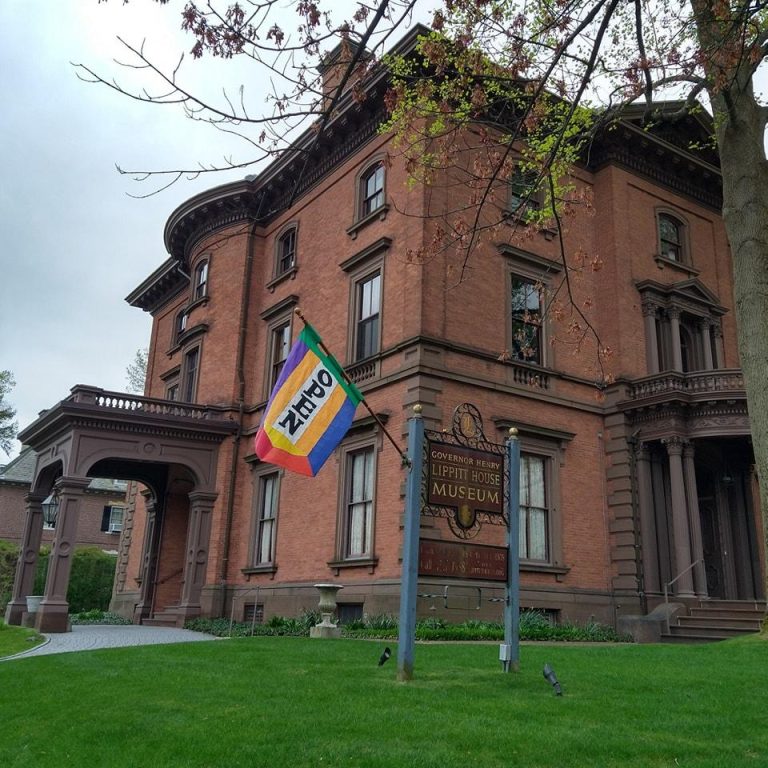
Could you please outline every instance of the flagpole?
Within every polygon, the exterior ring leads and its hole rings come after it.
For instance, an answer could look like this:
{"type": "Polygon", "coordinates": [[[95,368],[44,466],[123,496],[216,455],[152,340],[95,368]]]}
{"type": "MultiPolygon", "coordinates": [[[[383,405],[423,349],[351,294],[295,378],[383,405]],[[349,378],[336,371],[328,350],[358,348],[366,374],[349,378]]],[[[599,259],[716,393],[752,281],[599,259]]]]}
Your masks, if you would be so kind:
{"type": "MultiPolygon", "coordinates": [[[[406,452],[402,450],[379,417],[371,408],[363,395],[361,402],[400,455],[401,459],[402,465],[410,467],[412,463],[406,452]]],[[[332,358],[334,357],[321,338],[318,337],[318,344],[325,354],[332,358]]],[[[356,386],[347,374],[343,366],[339,365],[339,368],[346,381],[353,386],[356,386]]],[[[309,325],[299,307],[294,309],[294,311],[304,324],[309,325]]]]}

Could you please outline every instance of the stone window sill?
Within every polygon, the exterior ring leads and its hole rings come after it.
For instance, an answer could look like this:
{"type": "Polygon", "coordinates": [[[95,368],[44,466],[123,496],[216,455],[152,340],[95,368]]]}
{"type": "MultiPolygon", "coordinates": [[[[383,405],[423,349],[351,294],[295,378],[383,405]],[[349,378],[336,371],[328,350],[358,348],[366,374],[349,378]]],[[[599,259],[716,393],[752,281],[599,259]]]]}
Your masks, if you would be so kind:
{"type": "Polygon", "coordinates": [[[251,566],[241,569],[241,573],[249,577],[253,575],[264,574],[269,574],[272,579],[277,571],[277,566],[274,562],[270,564],[267,564],[255,566],[251,566]]]}
{"type": "Polygon", "coordinates": [[[520,561],[520,572],[543,573],[554,574],[558,582],[561,582],[571,569],[567,566],[560,566],[532,561],[520,561]]]}
{"type": "Polygon", "coordinates": [[[274,277],[271,281],[267,283],[265,287],[272,293],[279,284],[289,279],[291,280],[295,279],[298,271],[298,266],[294,266],[284,272],[274,277]]]}
{"type": "Polygon", "coordinates": [[[655,254],[654,259],[659,269],[663,269],[666,267],[674,269],[689,275],[690,276],[698,276],[701,271],[687,264],[669,259],[661,255],[655,254]]]}
{"type": "Polygon", "coordinates": [[[335,571],[335,575],[339,575],[340,570],[345,569],[352,568],[367,567],[370,574],[373,574],[378,563],[378,557],[369,557],[367,558],[361,558],[330,561],[326,564],[335,571]]]}
{"type": "Polygon", "coordinates": [[[357,221],[345,231],[353,239],[355,240],[360,230],[375,221],[382,221],[386,219],[389,209],[389,205],[385,203],[374,211],[357,221]]]}

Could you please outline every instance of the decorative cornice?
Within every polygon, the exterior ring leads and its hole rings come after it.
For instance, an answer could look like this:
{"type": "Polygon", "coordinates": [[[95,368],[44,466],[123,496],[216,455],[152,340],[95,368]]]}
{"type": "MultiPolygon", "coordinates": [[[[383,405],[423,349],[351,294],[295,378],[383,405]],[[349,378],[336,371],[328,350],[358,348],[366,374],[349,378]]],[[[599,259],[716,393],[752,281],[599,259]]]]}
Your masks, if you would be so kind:
{"type": "Polygon", "coordinates": [[[177,261],[171,258],[167,260],[128,295],[125,299],[129,304],[151,313],[169,301],[189,285],[189,277],[180,270],[177,261]]]}
{"type": "Polygon", "coordinates": [[[562,264],[530,252],[515,247],[505,243],[501,243],[496,245],[501,254],[517,263],[523,263],[532,268],[545,274],[557,274],[562,272],[563,268],[562,264]]]}
{"type": "Polygon", "coordinates": [[[294,308],[298,304],[299,298],[296,294],[292,294],[288,296],[269,307],[260,313],[260,317],[264,320],[267,321],[294,308]]]}
{"type": "Polygon", "coordinates": [[[705,311],[708,315],[719,316],[728,313],[728,308],[719,303],[719,298],[695,277],[687,280],[671,284],[664,284],[651,280],[636,281],[635,286],[641,296],[643,306],[647,303],[656,305],[658,309],[665,308],[668,314],[674,309],[684,309],[699,314],[705,311]]]}
{"type": "Polygon", "coordinates": [[[632,171],[718,212],[722,211],[722,180],[719,167],[667,141],[661,136],[647,131],[627,121],[622,121],[615,130],[605,132],[592,146],[587,165],[594,172],[609,164],[615,164],[632,171]]]}
{"type": "Polygon", "coordinates": [[[355,254],[338,265],[345,272],[351,272],[368,259],[374,257],[382,251],[386,250],[392,245],[392,239],[388,237],[381,237],[370,245],[355,254]]]}
{"type": "Polygon", "coordinates": [[[264,225],[288,208],[335,168],[375,136],[386,115],[383,98],[387,83],[382,72],[369,83],[367,100],[362,104],[354,102],[350,93],[343,98],[339,114],[319,137],[312,128],[297,141],[296,148],[277,160],[258,176],[220,186],[191,198],[173,212],[167,222],[164,235],[166,247],[176,261],[186,265],[195,243],[215,230],[241,222],[264,225]]]}

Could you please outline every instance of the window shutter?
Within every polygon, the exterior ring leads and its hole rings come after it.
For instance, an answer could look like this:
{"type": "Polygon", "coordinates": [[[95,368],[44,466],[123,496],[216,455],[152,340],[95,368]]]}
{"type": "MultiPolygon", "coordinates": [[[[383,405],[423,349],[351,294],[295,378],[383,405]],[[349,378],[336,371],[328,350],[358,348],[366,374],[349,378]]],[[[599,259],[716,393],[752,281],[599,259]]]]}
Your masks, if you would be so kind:
{"type": "Polygon", "coordinates": [[[104,506],[103,511],[100,531],[107,532],[109,529],[110,520],[111,516],[111,506],[104,506]]]}

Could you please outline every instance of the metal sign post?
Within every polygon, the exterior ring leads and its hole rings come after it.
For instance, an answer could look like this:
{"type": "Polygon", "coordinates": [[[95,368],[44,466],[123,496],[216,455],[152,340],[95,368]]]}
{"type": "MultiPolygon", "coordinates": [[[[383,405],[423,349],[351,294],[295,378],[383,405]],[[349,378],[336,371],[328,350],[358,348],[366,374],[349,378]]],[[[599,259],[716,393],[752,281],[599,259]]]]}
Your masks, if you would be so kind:
{"type": "Polygon", "coordinates": [[[520,597],[519,540],[519,510],[520,448],[516,428],[510,428],[507,447],[509,485],[507,497],[508,504],[507,508],[508,554],[507,592],[504,615],[504,625],[505,629],[504,644],[500,645],[499,656],[504,672],[519,671],[519,619],[520,597]]]}
{"type": "Polygon", "coordinates": [[[398,650],[398,667],[397,676],[399,681],[405,682],[413,679],[418,569],[419,542],[421,507],[421,490],[423,462],[424,423],[421,414],[421,406],[417,405],[413,408],[415,416],[409,420],[408,455],[411,462],[406,487],[405,524],[404,523],[398,650]]]}

